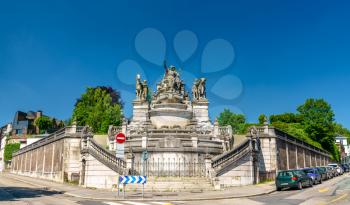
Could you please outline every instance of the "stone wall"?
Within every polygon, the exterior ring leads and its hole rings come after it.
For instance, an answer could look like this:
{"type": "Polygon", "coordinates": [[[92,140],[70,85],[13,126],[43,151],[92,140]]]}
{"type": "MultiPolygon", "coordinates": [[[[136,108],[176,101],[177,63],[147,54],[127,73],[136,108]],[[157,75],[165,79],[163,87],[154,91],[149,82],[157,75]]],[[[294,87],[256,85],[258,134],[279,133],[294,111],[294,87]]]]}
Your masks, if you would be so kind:
{"type": "Polygon", "coordinates": [[[13,156],[11,168],[11,172],[16,174],[23,175],[51,180],[59,182],[70,181],[79,182],[79,177],[81,168],[80,155],[80,135],[76,131],[76,126],[74,132],[72,132],[71,126],[62,130],[54,134],[40,140],[21,149],[16,153],[13,156]],[[71,133],[68,133],[64,130],[68,128],[71,133]]]}
{"type": "Polygon", "coordinates": [[[226,167],[224,173],[217,177],[213,179],[213,183],[215,187],[215,189],[221,189],[232,186],[239,186],[253,184],[254,176],[253,168],[253,164],[252,153],[248,154],[236,161],[226,167]]]}
{"type": "Polygon", "coordinates": [[[330,160],[330,155],[325,151],[301,141],[290,135],[272,127],[267,126],[259,128],[259,134],[261,150],[259,156],[259,176],[260,180],[273,179],[275,178],[276,174],[279,170],[298,169],[308,167],[323,166],[328,164],[330,160]]]}
{"type": "Polygon", "coordinates": [[[85,164],[85,176],[83,184],[85,187],[89,187],[100,188],[108,189],[113,187],[113,185],[117,185],[118,181],[119,174],[109,168],[97,160],[92,156],[91,155],[87,155],[87,157],[83,159],[83,165],[85,164]]]}

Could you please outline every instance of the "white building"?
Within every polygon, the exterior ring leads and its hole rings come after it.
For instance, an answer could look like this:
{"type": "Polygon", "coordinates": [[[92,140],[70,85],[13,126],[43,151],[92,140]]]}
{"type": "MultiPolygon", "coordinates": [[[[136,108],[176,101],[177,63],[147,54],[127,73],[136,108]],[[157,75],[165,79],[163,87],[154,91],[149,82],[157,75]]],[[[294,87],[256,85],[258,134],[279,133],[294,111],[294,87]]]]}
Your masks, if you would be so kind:
{"type": "Polygon", "coordinates": [[[0,135],[0,172],[5,168],[4,155],[4,150],[6,143],[7,138],[10,133],[12,130],[12,124],[9,123],[2,127],[1,126],[0,135]]]}
{"type": "Polygon", "coordinates": [[[341,135],[337,135],[335,139],[336,140],[336,144],[339,144],[343,146],[344,148],[345,156],[350,156],[350,145],[348,143],[348,138],[344,136],[341,135]]]}

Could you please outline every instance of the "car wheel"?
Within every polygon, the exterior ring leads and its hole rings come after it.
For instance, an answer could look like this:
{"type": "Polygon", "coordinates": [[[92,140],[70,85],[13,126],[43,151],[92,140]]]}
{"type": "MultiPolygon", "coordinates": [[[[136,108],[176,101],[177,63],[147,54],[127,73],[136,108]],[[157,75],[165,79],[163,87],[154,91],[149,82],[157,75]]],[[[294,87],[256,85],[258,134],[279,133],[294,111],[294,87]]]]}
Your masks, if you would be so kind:
{"type": "Polygon", "coordinates": [[[281,191],[281,187],[276,187],[277,192],[278,191],[281,191]]]}
{"type": "Polygon", "coordinates": [[[299,182],[298,183],[297,189],[300,190],[302,190],[303,186],[302,188],[302,184],[303,183],[299,182]]]}
{"type": "Polygon", "coordinates": [[[319,182],[319,184],[322,184],[322,180],[323,182],[322,177],[319,182]]]}
{"type": "Polygon", "coordinates": [[[309,187],[313,187],[314,181],[310,179],[309,182],[309,187]]]}

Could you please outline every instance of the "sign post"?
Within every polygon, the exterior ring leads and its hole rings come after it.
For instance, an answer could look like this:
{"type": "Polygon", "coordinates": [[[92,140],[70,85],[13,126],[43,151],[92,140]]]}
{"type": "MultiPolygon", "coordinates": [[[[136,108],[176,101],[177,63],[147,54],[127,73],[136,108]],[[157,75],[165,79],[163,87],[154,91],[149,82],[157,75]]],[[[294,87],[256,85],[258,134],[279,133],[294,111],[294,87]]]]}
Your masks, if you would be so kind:
{"type": "Polygon", "coordinates": [[[121,158],[124,159],[124,142],[126,141],[126,137],[125,134],[120,132],[121,133],[119,133],[115,135],[116,149],[116,156],[117,158],[121,158]]]}
{"type": "MultiPolygon", "coordinates": [[[[147,181],[147,177],[145,176],[119,176],[118,184],[118,188],[119,186],[119,184],[123,184],[123,198],[125,198],[125,185],[128,184],[142,184],[142,198],[144,198],[144,185],[147,181]]],[[[119,188],[118,189],[118,197],[119,195],[119,188]]]]}

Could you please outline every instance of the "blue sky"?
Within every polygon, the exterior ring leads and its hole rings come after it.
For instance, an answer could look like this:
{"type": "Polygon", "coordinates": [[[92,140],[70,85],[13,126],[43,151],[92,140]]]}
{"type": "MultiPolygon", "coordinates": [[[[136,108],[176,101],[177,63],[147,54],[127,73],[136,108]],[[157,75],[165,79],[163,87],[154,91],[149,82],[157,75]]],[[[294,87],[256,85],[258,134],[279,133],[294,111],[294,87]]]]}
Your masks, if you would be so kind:
{"type": "Polygon", "coordinates": [[[70,118],[75,101],[88,86],[109,85],[122,92],[126,115],[130,116],[130,104],[134,94],[134,86],[129,83],[139,70],[152,86],[162,74],[164,69],[156,62],[150,62],[150,58],[165,57],[169,63],[181,68],[187,84],[191,85],[191,77],[206,77],[212,118],[225,107],[244,113],[250,122],[255,122],[259,114],[264,113],[268,115],[276,113],[292,112],[309,97],[323,98],[333,106],[337,121],[350,128],[350,83],[350,22],[349,3],[345,1],[260,1],[215,1],[215,3],[205,3],[201,1],[105,1],[60,1],[0,1],[0,125],[11,121],[16,110],[42,110],[48,115],[63,119],[70,118]],[[193,42],[181,44],[182,52],[175,49],[174,38],[183,30],[193,33],[198,40],[193,55],[184,61],[180,58],[193,46],[193,42]],[[207,44],[218,39],[223,40],[233,48],[234,54],[229,54],[230,50],[221,45],[217,51],[207,44]],[[140,44],[137,40],[148,28],[159,33],[162,38],[142,39],[140,44]],[[217,72],[205,72],[205,69],[216,70],[207,65],[215,64],[220,67],[220,63],[225,64],[228,58],[229,63],[217,72]],[[127,60],[137,63],[129,69],[123,63],[127,60]],[[140,52],[137,46],[150,49],[140,52]]]}

